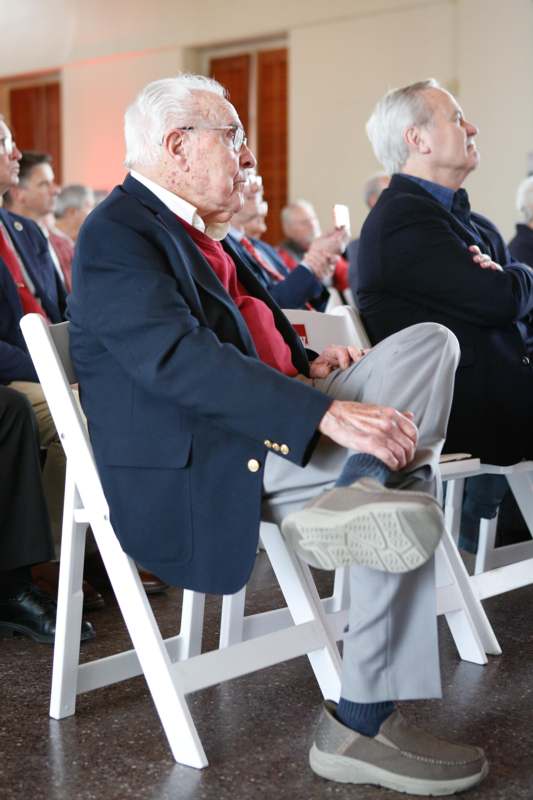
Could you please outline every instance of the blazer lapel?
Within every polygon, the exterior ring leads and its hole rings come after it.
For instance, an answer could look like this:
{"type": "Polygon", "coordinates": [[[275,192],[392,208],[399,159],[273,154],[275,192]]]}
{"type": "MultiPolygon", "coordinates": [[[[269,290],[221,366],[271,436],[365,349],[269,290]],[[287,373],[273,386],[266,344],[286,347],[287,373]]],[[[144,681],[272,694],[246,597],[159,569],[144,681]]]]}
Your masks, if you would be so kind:
{"type": "MultiPolygon", "coordinates": [[[[192,280],[219,303],[223,305],[232,318],[244,346],[245,351],[253,355],[257,355],[252,339],[241,315],[217,277],[210,265],[194,242],[181,225],[177,216],[143,185],[128,175],[123,184],[124,190],[133,195],[152,211],[171,237],[181,258],[186,265],[192,280]]],[[[178,263],[170,263],[178,279],[178,263]]],[[[200,303],[199,310],[205,320],[204,311],[200,303]]],[[[196,299],[195,305],[199,303],[196,299]]]]}

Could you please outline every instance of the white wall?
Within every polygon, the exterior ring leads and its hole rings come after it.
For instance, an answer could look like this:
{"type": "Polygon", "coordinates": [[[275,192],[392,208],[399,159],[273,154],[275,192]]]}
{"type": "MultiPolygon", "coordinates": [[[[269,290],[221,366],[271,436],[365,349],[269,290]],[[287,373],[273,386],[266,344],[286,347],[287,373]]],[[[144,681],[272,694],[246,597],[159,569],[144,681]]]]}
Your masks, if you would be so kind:
{"type": "Polygon", "coordinates": [[[112,0],[1,0],[0,76],[59,69],[63,86],[63,121],[64,172],[66,181],[85,181],[97,186],[109,186],[122,177],[122,113],[138,89],[149,80],[168,75],[195,62],[191,55],[199,48],[285,34],[290,42],[290,195],[307,197],[316,203],[324,224],[329,224],[331,203],[346,200],[352,209],[354,232],[358,229],[365,213],[360,195],[362,181],[377,168],[364,133],[364,123],[378,97],[388,88],[430,75],[456,88],[467,116],[480,126],[481,168],[469,181],[473,205],[491,216],[508,237],[514,220],[513,199],[516,185],[526,172],[526,153],[533,149],[533,3],[529,0],[413,0],[227,0],[112,0]]]}
{"type": "Polygon", "coordinates": [[[383,168],[376,162],[365,132],[365,124],[377,100],[387,89],[433,75],[445,83],[453,79],[453,5],[446,0],[440,3],[361,17],[325,25],[306,26],[292,31],[290,39],[290,193],[292,198],[305,197],[314,203],[324,226],[332,223],[332,205],[336,202],[346,202],[351,209],[353,234],[357,233],[367,211],[362,199],[362,185],[368,176],[383,168]]]}
{"type": "Polygon", "coordinates": [[[90,63],[80,62],[67,66],[63,69],[62,86],[62,106],[63,170],[65,183],[78,182],[102,189],[109,189],[122,180],[124,175],[123,115],[125,109],[140,89],[148,82],[163,76],[175,74],[183,68],[183,50],[174,50],[125,56],[105,57],[90,63]]]}

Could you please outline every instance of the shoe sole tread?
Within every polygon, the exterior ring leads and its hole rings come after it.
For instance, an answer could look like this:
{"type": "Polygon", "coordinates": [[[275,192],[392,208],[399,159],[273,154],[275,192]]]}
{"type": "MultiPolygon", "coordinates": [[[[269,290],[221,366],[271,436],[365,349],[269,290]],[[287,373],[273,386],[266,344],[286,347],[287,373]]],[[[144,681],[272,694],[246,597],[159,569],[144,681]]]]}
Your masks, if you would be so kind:
{"type": "Polygon", "coordinates": [[[310,565],[323,569],[331,569],[356,564],[388,572],[399,573],[414,570],[426,562],[439,542],[443,528],[443,519],[441,510],[435,503],[425,504],[417,499],[400,505],[396,502],[384,502],[370,503],[345,511],[337,511],[333,517],[329,510],[318,507],[311,507],[286,518],[283,523],[283,533],[297,553],[310,565]]]}

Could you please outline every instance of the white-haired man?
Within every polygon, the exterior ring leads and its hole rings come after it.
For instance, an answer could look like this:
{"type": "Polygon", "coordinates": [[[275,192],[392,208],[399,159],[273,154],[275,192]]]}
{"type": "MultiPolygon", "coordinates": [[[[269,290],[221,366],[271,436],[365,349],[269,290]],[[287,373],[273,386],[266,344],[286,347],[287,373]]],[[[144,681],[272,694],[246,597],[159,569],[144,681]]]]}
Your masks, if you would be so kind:
{"type": "MultiPolygon", "coordinates": [[[[533,324],[533,271],[513,259],[495,226],[487,219],[471,211],[463,182],[478,165],[479,159],[475,138],[479,129],[466,120],[456,99],[433,79],[388,92],[378,103],[366,127],[376,155],[392,178],[362,228],[359,256],[359,305],[373,343],[416,322],[433,321],[448,326],[456,335],[462,348],[445,448],[450,452],[469,452],[490,463],[507,464],[533,457],[533,324]]],[[[470,520],[464,532],[466,548],[476,550],[475,538],[481,516],[494,516],[507,486],[504,479],[475,478],[468,484],[465,511],[470,520]]]]}
{"type": "Polygon", "coordinates": [[[63,187],[56,198],[52,222],[48,226],[50,240],[59,260],[64,279],[67,292],[71,290],[72,280],[71,276],[74,247],[81,225],[87,216],[94,207],[95,203],[94,193],[91,188],[80,184],[72,184],[63,187]]]}
{"type": "Polygon", "coordinates": [[[253,567],[261,513],[284,524],[284,532],[304,559],[321,566],[352,562],[352,600],[355,608],[344,646],[344,671],[341,703],[325,708],[311,756],[314,771],[333,779],[377,783],[407,790],[449,792],[477,783],[487,771],[483,753],[476,748],[452,746],[421,733],[401,719],[392,700],[440,694],[431,552],[443,528],[440,510],[432,497],[458,353],[454,337],[444,327],[429,325],[403,332],[363,357],[352,349],[330,347],[311,363],[284,314],[238,257],[231,258],[219,243],[242,204],[245,172],[256,164],[239,119],[219,84],[199,76],[181,76],[147,85],[126,113],[127,164],[132,172],[89,217],[80,231],[69,303],[71,343],[93,446],[117,535],[127,553],[172,584],[214,593],[233,593],[245,584],[253,567]],[[397,534],[407,543],[413,562],[392,551],[397,534]],[[318,506],[296,510],[319,494],[318,506]],[[339,475],[350,486],[331,489],[339,475]],[[379,557],[377,540],[384,535],[384,549],[379,557]]]}
{"type": "Polygon", "coordinates": [[[508,245],[509,250],[514,258],[533,267],[533,176],[530,176],[521,182],[517,190],[516,205],[518,212],[522,215],[523,222],[516,225],[516,231],[515,235],[508,245]]]}
{"type": "Polygon", "coordinates": [[[301,263],[308,263],[310,268],[320,280],[328,282],[336,289],[341,292],[348,288],[348,261],[339,254],[334,262],[328,267],[327,271],[320,270],[315,267],[313,259],[313,245],[318,245],[322,242],[326,243],[330,234],[322,234],[319,220],[313,205],[305,200],[297,200],[283,207],[281,214],[282,227],[285,238],[278,246],[278,253],[289,270],[296,269],[301,263]]]}

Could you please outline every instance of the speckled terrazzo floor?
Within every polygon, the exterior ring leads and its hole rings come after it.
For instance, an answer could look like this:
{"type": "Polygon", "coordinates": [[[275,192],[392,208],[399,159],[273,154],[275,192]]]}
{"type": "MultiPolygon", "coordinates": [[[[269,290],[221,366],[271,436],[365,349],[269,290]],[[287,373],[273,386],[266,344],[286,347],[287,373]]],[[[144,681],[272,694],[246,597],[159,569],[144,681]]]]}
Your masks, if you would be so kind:
{"type": "MultiPolygon", "coordinates": [[[[190,698],[190,707],[210,762],[209,769],[197,771],[174,764],[142,677],[78,697],[77,715],[60,722],[48,718],[52,650],[24,639],[0,640],[0,800],[42,799],[61,800],[207,800],[247,800],[251,798],[306,800],[317,798],[376,800],[382,798],[411,797],[369,787],[352,787],[325,782],[312,774],[305,763],[311,734],[319,713],[320,695],[308,664],[303,658],[198,693],[190,698]]],[[[487,601],[486,607],[505,654],[480,667],[459,661],[445,622],[441,621],[441,647],[445,701],[403,704],[405,714],[441,735],[485,746],[491,765],[491,774],[479,788],[463,795],[474,800],[526,800],[533,796],[533,586],[487,601]]],[[[106,591],[107,608],[90,616],[97,630],[97,640],[82,649],[88,659],[127,647],[130,642],[111,594],[106,591]]],[[[260,554],[250,587],[247,611],[263,610],[283,603],[264,555],[260,554]]],[[[165,636],[175,631],[180,592],[172,589],[166,596],[154,598],[152,603],[165,636]]],[[[217,638],[219,603],[216,598],[208,598],[204,644],[210,650],[217,638]]],[[[321,575],[322,590],[327,588],[328,575],[321,575]]]]}

